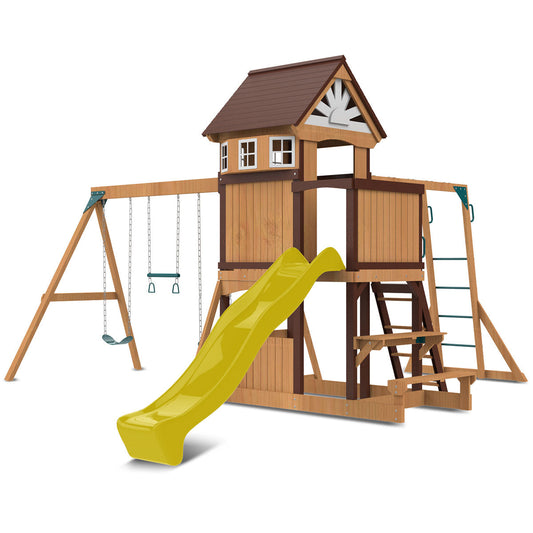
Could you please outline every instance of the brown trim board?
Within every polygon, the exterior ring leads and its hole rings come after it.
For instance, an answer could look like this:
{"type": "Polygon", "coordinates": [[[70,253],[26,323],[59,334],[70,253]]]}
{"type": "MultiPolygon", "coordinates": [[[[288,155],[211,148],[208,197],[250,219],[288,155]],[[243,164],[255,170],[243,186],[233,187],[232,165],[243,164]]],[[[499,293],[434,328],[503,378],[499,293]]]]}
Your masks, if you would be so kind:
{"type": "Polygon", "coordinates": [[[244,172],[227,174],[227,173],[220,175],[219,180],[219,184],[225,185],[247,183],[255,183],[267,181],[285,181],[299,179],[300,170],[292,168],[294,169],[253,172],[244,172]]]}

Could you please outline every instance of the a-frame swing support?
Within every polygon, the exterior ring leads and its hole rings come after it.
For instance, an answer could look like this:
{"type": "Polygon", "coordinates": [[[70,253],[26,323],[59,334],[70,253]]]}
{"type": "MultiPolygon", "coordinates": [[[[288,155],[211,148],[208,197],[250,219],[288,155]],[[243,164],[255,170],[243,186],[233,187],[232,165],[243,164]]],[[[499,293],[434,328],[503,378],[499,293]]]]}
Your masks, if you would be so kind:
{"type": "MultiPolygon", "coordinates": [[[[430,312],[433,325],[436,330],[440,330],[437,291],[435,276],[433,250],[428,212],[427,191],[451,192],[458,195],[461,200],[461,205],[468,272],[469,285],[476,356],[476,369],[468,369],[444,366],[444,371],[471,370],[475,372],[478,379],[490,379],[521,382],[526,382],[527,379],[512,356],[478,299],[478,294],[472,234],[472,224],[467,186],[442,182],[424,181],[399,178],[372,176],[377,180],[396,181],[408,183],[417,183],[424,184],[426,191],[423,195],[423,232],[426,244],[426,266],[427,278],[430,300],[430,312]],[[481,324],[486,329],[509,369],[508,371],[490,370],[485,369],[481,324]]],[[[425,373],[432,373],[433,369],[426,365],[421,369],[425,373]]],[[[410,360],[405,370],[410,373],[412,365],[410,360]]],[[[440,343],[437,347],[442,360],[442,348],[440,343]]]]}
{"type": "Polygon", "coordinates": [[[102,202],[111,199],[134,197],[218,192],[218,181],[215,177],[210,179],[186,180],[104,187],[92,187],[91,198],[85,209],[46,291],[43,295],[38,308],[5,377],[5,381],[13,381],[36,332],[51,302],[104,300],[104,292],[63,293],[56,293],[57,288],[65,272],[92,215],[96,212],[102,238],[105,243],[107,259],[114,286],[114,292],[106,292],[106,299],[118,301],[119,308],[126,335],[130,334],[134,338],[128,344],[134,369],[141,370],[141,365],[134,336],[129,321],[127,306],[107,224],[105,218],[102,202]]]}

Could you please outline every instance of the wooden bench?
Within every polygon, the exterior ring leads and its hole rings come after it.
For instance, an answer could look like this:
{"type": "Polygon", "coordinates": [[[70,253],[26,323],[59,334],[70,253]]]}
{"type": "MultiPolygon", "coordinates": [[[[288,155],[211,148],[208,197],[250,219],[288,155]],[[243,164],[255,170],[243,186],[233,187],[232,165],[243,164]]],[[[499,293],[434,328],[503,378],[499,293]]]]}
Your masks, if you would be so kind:
{"type": "Polygon", "coordinates": [[[373,350],[379,350],[387,346],[393,346],[419,344],[423,344],[419,351],[419,357],[421,358],[430,351],[433,346],[442,342],[446,333],[431,331],[407,331],[403,333],[372,335],[354,337],[354,349],[360,350],[356,357],[355,362],[357,368],[373,350]]]}

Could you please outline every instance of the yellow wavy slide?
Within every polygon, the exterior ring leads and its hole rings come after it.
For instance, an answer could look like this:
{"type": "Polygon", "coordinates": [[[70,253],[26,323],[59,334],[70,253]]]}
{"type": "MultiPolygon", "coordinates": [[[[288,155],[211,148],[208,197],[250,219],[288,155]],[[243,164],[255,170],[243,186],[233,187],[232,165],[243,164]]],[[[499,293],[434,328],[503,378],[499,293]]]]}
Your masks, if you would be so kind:
{"type": "Polygon", "coordinates": [[[226,310],[217,322],[193,361],[180,378],[160,397],[144,409],[121,417],[117,423],[118,430],[129,453],[134,458],[177,466],[182,461],[184,439],[188,432],[227,400],[240,383],[261,347],[273,330],[293,313],[301,303],[318,277],[325,272],[343,270],[345,266],[334,248],[326,248],[310,264],[297,249],[291,248],[284,252],[255,284],[226,310]]]}

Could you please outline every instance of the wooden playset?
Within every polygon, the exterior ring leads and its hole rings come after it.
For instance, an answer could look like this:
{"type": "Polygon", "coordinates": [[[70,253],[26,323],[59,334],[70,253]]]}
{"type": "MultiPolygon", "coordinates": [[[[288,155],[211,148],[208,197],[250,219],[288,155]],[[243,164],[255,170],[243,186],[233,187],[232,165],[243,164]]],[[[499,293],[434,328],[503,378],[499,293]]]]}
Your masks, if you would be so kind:
{"type": "MultiPolygon", "coordinates": [[[[286,330],[273,330],[228,402],[403,423],[405,408],[424,405],[458,409],[471,409],[470,385],[477,379],[527,381],[478,300],[471,227],[473,213],[466,185],[375,176],[370,171],[370,150],[387,135],[342,56],[252,71],[204,131],[204,136],[220,145],[220,171],[217,178],[101,187],[93,187],[90,200],[6,376],[5,380],[13,380],[50,301],[117,300],[127,337],[122,341],[130,350],[134,368],[141,368],[124,294],[105,217],[104,203],[112,199],[174,195],[180,194],[220,194],[220,258],[218,279],[200,339],[200,348],[210,333],[218,307],[224,314],[233,293],[249,289],[284,251],[294,246],[311,262],[317,255],[317,189],[334,188],[346,190],[346,270],[323,273],[318,282],[346,284],[346,380],[341,382],[323,380],[302,303],[288,319],[286,330]],[[93,212],[97,217],[114,286],[114,292],[56,294],[56,289],[93,212]],[[472,315],[455,317],[472,321],[475,341],[476,364],[471,368],[448,367],[444,364],[443,351],[460,346],[447,343],[440,327],[439,314],[438,291],[469,290],[472,315]],[[427,191],[451,192],[462,205],[466,257],[433,257],[430,224],[433,216],[427,202],[427,191]],[[317,150],[342,145],[353,145],[353,173],[338,175],[317,175],[317,150]],[[469,285],[464,287],[436,286],[434,261],[464,261],[468,268],[469,285]],[[485,369],[481,328],[483,324],[510,370],[500,371],[485,369]],[[386,347],[391,364],[391,379],[384,385],[370,384],[371,358],[384,356],[374,352],[386,347]],[[410,307],[409,325],[392,325],[387,304],[391,301],[406,301],[410,307]],[[378,331],[370,332],[370,300],[373,293],[381,323],[378,331]],[[314,373],[304,375],[305,345],[314,373]],[[460,392],[448,392],[447,380],[460,381],[460,392]],[[429,303],[422,283],[426,274],[429,303]],[[407,358],[407,368],[402,369],[401,358],[407,358]]],[[[176,288],[179,276],[179,224],[176,272],[159,275],[174,278],[176,288]]]]}

